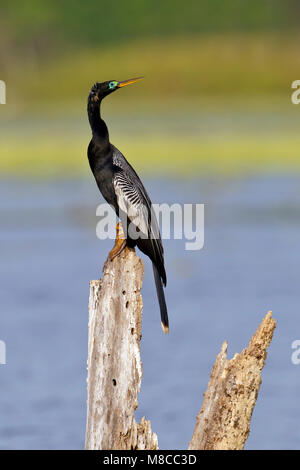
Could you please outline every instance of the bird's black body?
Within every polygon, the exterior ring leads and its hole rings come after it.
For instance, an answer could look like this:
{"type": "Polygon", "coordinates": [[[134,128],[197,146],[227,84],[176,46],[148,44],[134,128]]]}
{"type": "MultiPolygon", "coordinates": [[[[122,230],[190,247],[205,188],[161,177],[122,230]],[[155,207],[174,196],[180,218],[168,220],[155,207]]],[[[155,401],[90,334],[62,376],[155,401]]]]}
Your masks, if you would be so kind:
{"type": "Polygon", "coordinates": [[[138,175],[119,150],[110,143],[108,129],[100,114],[100,107],[102,99],[116,89],[132,81],[124,82],[112,82],[96,83],[92,88],[88,98],[88,114],[93,136],[88,148],[88,157],[90,166],[100,191],[105,199],[114,209],[121,221],[123,226],[127,228],[126,239],[127,245],[132,247],[136,246],[152,260],[154,276],[161,314],[163,331],[168,332],[168,318],[163,287],[167,283],[164,261],[163,247],[156,219],[152,209],[152,203],[138,175]],[[111,88],[111,84],[116,84],[111,88]],[[134,236],[138,234],[143,236],[134,236]]]}

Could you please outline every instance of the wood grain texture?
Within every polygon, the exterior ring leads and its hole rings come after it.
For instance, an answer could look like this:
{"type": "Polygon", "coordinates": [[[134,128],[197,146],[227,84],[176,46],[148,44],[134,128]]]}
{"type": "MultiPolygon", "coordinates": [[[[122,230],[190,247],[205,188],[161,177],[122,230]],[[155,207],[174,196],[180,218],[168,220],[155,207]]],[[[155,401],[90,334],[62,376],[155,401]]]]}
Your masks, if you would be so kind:
{"type": "Polygon", "coordinates": [[[276,323],[272,316],[272,312],[268,312],[250,341],[249,345],[240,354],[236,354],[231,360],[227,360],[227,342],[223,343],[221,350],[217,357],[211,373],[210,378],[201,409],[197,417],[194,432],[188,450],[218,450],[238,450],[243,449],[249,434],[251,417],[256,401],[261,383],[261,372],[264,366],[268,347],[271,342],[276,323]]]}
{"type": "Polygon", "coordinates": [[[136,256],[135,251],[126,247],[124,251],[112,261],[108,260],[104,264],[102,280],[90,282],[89,317],[87,400],[87,410],[86,449],[117,449],[121,450],[134,449],[158,449],[157,435],[152,432],[150,422],[143,418],[139,424],[135,422],[134,413],[138,405],[137,396],[140,390],[142,375],[142,365],[140,353],[140,346],[143,302],[141,292],[144,267],[141,259],[136,256]]]}

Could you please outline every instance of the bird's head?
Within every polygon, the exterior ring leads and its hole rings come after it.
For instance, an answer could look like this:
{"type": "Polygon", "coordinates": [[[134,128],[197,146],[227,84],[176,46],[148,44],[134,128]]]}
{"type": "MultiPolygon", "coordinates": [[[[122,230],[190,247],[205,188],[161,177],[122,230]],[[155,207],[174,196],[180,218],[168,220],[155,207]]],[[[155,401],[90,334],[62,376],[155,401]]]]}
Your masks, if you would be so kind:
{"type": "Polygon", "coordinates": [[[95,103],[100,101],[105,97],[118,89],[123,87],[134,83],[144,77],[139,77],[137,78],[133,78],[128,80],[122,81],[121,82],[113,80],[100,83],[96,82],[91,89],[89,96],[89,100],[95,102],[95,103]]]}

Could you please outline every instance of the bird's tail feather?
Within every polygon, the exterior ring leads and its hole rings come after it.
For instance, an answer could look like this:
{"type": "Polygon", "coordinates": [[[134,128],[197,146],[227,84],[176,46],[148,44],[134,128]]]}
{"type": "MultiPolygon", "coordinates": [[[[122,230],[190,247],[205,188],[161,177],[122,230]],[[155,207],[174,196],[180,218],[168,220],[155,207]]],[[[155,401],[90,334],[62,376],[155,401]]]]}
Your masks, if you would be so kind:
{"type": "Polygon", "coordinates": [[[162,281],[157,268],[155,264],[153,263],[152,262],[154,276],[156,287],[157,294],[160,308],[161,320],[161,325],[164,333],[168,333],[169,331],[169,325],[167,309],[165,298],[162,281]]]}

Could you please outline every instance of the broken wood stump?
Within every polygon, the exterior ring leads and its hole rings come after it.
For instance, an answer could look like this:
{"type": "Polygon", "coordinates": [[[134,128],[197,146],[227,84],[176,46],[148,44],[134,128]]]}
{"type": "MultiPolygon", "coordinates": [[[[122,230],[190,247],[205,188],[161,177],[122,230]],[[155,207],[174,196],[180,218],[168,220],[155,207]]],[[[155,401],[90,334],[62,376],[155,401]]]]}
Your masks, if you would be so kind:
{"type": "MultiPolygon", "coordinates": [[[[137,397],[141,387],[142,367],[140,348],[143,303],[141,293],[143,274],[143,263],[134,250],[126,247],[124,251],[112,261],[108,260],[104,263],[102,280],[90,282],[88,356],[87,403],[86,449],[109,450],[158,450],[158,437],[151,429],[151,423],[143,418],[140,423],[135,422],[134,413],[138,405],[137,397]]],[[[262,321],[246,349],[229,360],[227,358],[227,342],[224,343],[213,367],[201,409],[197,417],[194,431],[188,450],[221,449],[234,450],[243,449],[250,430],[250,421],[261,383],[261,372],[264,366],[268,347],[271,341],[276,324],[270,311],[262,321]]]]}

